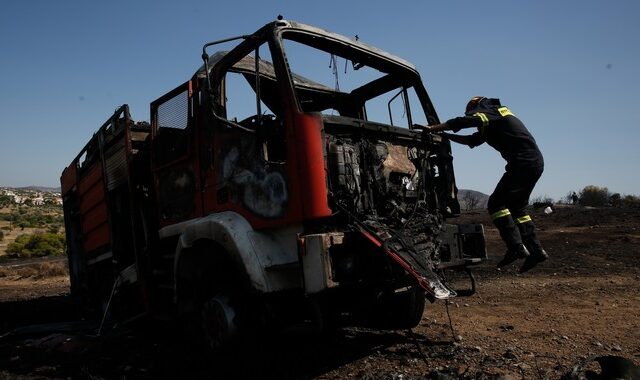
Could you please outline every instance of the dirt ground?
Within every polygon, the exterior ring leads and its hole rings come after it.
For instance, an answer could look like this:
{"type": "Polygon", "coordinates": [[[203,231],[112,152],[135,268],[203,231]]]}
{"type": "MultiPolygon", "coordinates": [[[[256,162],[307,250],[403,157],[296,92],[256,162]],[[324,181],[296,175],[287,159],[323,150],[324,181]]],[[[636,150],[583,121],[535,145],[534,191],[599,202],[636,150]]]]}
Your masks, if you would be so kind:
{"type": "MultiPolygon", "coordinates": [[[[597,355],[617,355],[640,363],[640,209],[592,209],[564,206],[549,215],[532,212],[540,237],[552,259],[530,272],[519,276],[516,266],[499,271],[494,266],[504,249],[496,230],[490,225],[485,211],[465,213],[458,222],[484,222],[490,260],[475,269],[478,291],[474,296],[428,305],[420,325],[411,331],[376,331],[350,327],[322,335],[289,331],[263,337],[247,337],[239,347],[227,353],[207,356],[190,346],[164,326],[145,323],[143,327],[108,332],[98,339],[89,327],[84,334],[64,332],[64,324],[57,334],[15,334],[0,338],[0,379],[105,378],[149,379],[162,378],[258,378],[457,379],[559,379],[581,361],[597,355]]],[[[23,267],[0,266],[0,335],[24,324],[65,321],[74,319],[74,308],[68,296],[68,277],[54,268],[62,263],[48,263],[49,276],[38,275],[42,269],[31,272],[23,267]]],[[[463,288],[462,276],[450,274],[452,281],[463,288]]]]}

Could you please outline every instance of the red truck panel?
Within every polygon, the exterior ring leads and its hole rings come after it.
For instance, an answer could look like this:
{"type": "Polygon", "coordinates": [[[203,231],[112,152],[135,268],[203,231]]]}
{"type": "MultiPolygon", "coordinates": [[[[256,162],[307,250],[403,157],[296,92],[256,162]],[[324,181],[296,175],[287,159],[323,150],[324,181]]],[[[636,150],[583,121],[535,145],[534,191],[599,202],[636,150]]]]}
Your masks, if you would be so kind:
{"type": "Polygon", "coordinates": [[[69,192],[76,184],[77,168],[77,161],[73,161],[63,172],[61,178],[61,193],[63,196],[69,192]]]}
{"type": "Polygon", "coordinates": [[[330,216],[331,212],[328,203],[327,181],[323,148],[322,128],[323,126],[320,114],[297,114],[295,120],[295,147],[297,151],[295,155],[298,173],[290,179],[297,182],[302,207],[303,219],[315,219],[330,216]]]}
{"type": "Polygon", "coordinates": [[[96,229],[89,233],[85,235],[83,243],[83,252],[90,252],[102,246],[109,244],[110,237],[109,232],[109,226],[106,222],[96,229]]]}
{"type": "Polygon", "coordinates": [[[82,216],[81,228],[83,236],[83,252],[88,253],[93,250],[102,246],[110,243],[110,236],[108,220],[108,214],[104,191],[103,175],[101,167],[99,163],[95,163],[83,176],[78,185],[78,189],[80,201],[80,213],[82,216]]]}
{"type": "Polygon", "coordinates": [[[108,223],[108,215],[107,208],[105,203],[101,203],[96,207],[85,213],[83,213],[82,230],[85,235],[91,232],[99,226],[108,223]]]}

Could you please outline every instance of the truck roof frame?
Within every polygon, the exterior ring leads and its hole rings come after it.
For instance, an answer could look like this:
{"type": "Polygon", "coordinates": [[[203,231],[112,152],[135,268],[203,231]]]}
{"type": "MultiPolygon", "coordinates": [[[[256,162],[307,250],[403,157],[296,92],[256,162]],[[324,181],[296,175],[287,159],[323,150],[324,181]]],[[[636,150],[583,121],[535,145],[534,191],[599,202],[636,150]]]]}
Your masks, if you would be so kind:
{"type": "MultiPolygon", "coordinates": [[[[244,39],[230,51],[214,53],[194,74],[194,78],[202,80],[206,77],[205,65],[216,78],[227,70],[249,74],[255,73],[255,60],[248,54],[261,43],[272,41],[275,48],[281,52],[285,59],[280,65],[285,66],[288,77],[290,72],[290,88],[311,90],[331,94],[347,95],[347,93],[341,92],[297,74],[291,70],[286,60],[286,53],[282,42],[283,38],[301,43],[312,48],[340,55],[356,63],[368,66],[385,74],[376,81],[368,83],[352,91],[351,95],[369,98],[382,92],[382,88],[378,89],[371,85],[375,82],[388,85],[394,80],[403,86],[414,85],[430,123],[438,123],[438,117],[414,65],[403,59],[377,48],[357,40],[313,26],[294,21],[278,20],[267,24],[252,34],[234,39],[244,39]]],[[[279,66],[278,62],[269,63],[260,59],[259,66],[260,76],[274,81],[279,66]]],[[[273,56],[275,62],[279,57],[273,56]]],[[[296,98],[294,90],[291,95],[296,98]]]]}

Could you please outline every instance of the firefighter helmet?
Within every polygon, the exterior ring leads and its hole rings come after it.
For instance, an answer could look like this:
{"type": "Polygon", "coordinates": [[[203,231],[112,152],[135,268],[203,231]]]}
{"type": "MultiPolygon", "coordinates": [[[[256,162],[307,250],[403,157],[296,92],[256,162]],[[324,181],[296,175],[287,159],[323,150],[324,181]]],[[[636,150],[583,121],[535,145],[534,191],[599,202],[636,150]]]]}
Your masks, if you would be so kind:
{"type": "Polygon", "coordinates": [[[475,108],[481,100],[485,98],[486,97],[480,96],[475,96],[467,103],[466,110],[465,112],[469,112],[475,108]]]}

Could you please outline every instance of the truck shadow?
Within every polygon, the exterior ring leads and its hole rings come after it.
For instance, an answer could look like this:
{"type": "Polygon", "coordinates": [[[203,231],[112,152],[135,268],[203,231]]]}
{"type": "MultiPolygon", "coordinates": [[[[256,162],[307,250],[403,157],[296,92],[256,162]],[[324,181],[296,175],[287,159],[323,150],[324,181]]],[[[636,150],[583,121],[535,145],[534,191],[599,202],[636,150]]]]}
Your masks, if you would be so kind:
{"type": "MultiPolygon", "coordinates": [[[[152,379],[163,378],[262,378],[297,379],[314,378],[361,359],[369,360],[374,364],[376,356],[399,344],[420,341],[421,345],[446,345],[450,342],[433,342],[421,336],[401,331],[382,331],[354,328],[339,329],[329,333],[317,334],[301,331],[284,331],[264,333],[259,336],[245,336],[236,346],[222,353],[211,353],[186,341],[177,330],[166,324],[142,320],[135,325],[108,330],[100,337],[96,336],[96,323],[85,322],[71,324],[79,327],[74,330],[70,324],[49,324],[30,330],[18,329],[0,339],[0,372],[22,375],[36,375],[44,377],[152,379]]],[[[44,297],[27,301],[0,303],[3,320],[3,333],[7,332],[6,326],[13,328],[21,321],[25,324],[49,322],[74,315],[68,297],[44,297]]],[[[407,358],[417,358],[418,352],[395,352],[407,358]]]]}
{"type": "Polygon", "coordinates": [[[78,315],[71,299],[69,295],[60,295],[56,296],[45,296],[36,298],[11,301],[0,302],[0,336],[13,329],[22,326],[45,323],[59,322],[77,319],[78,315]]]}

